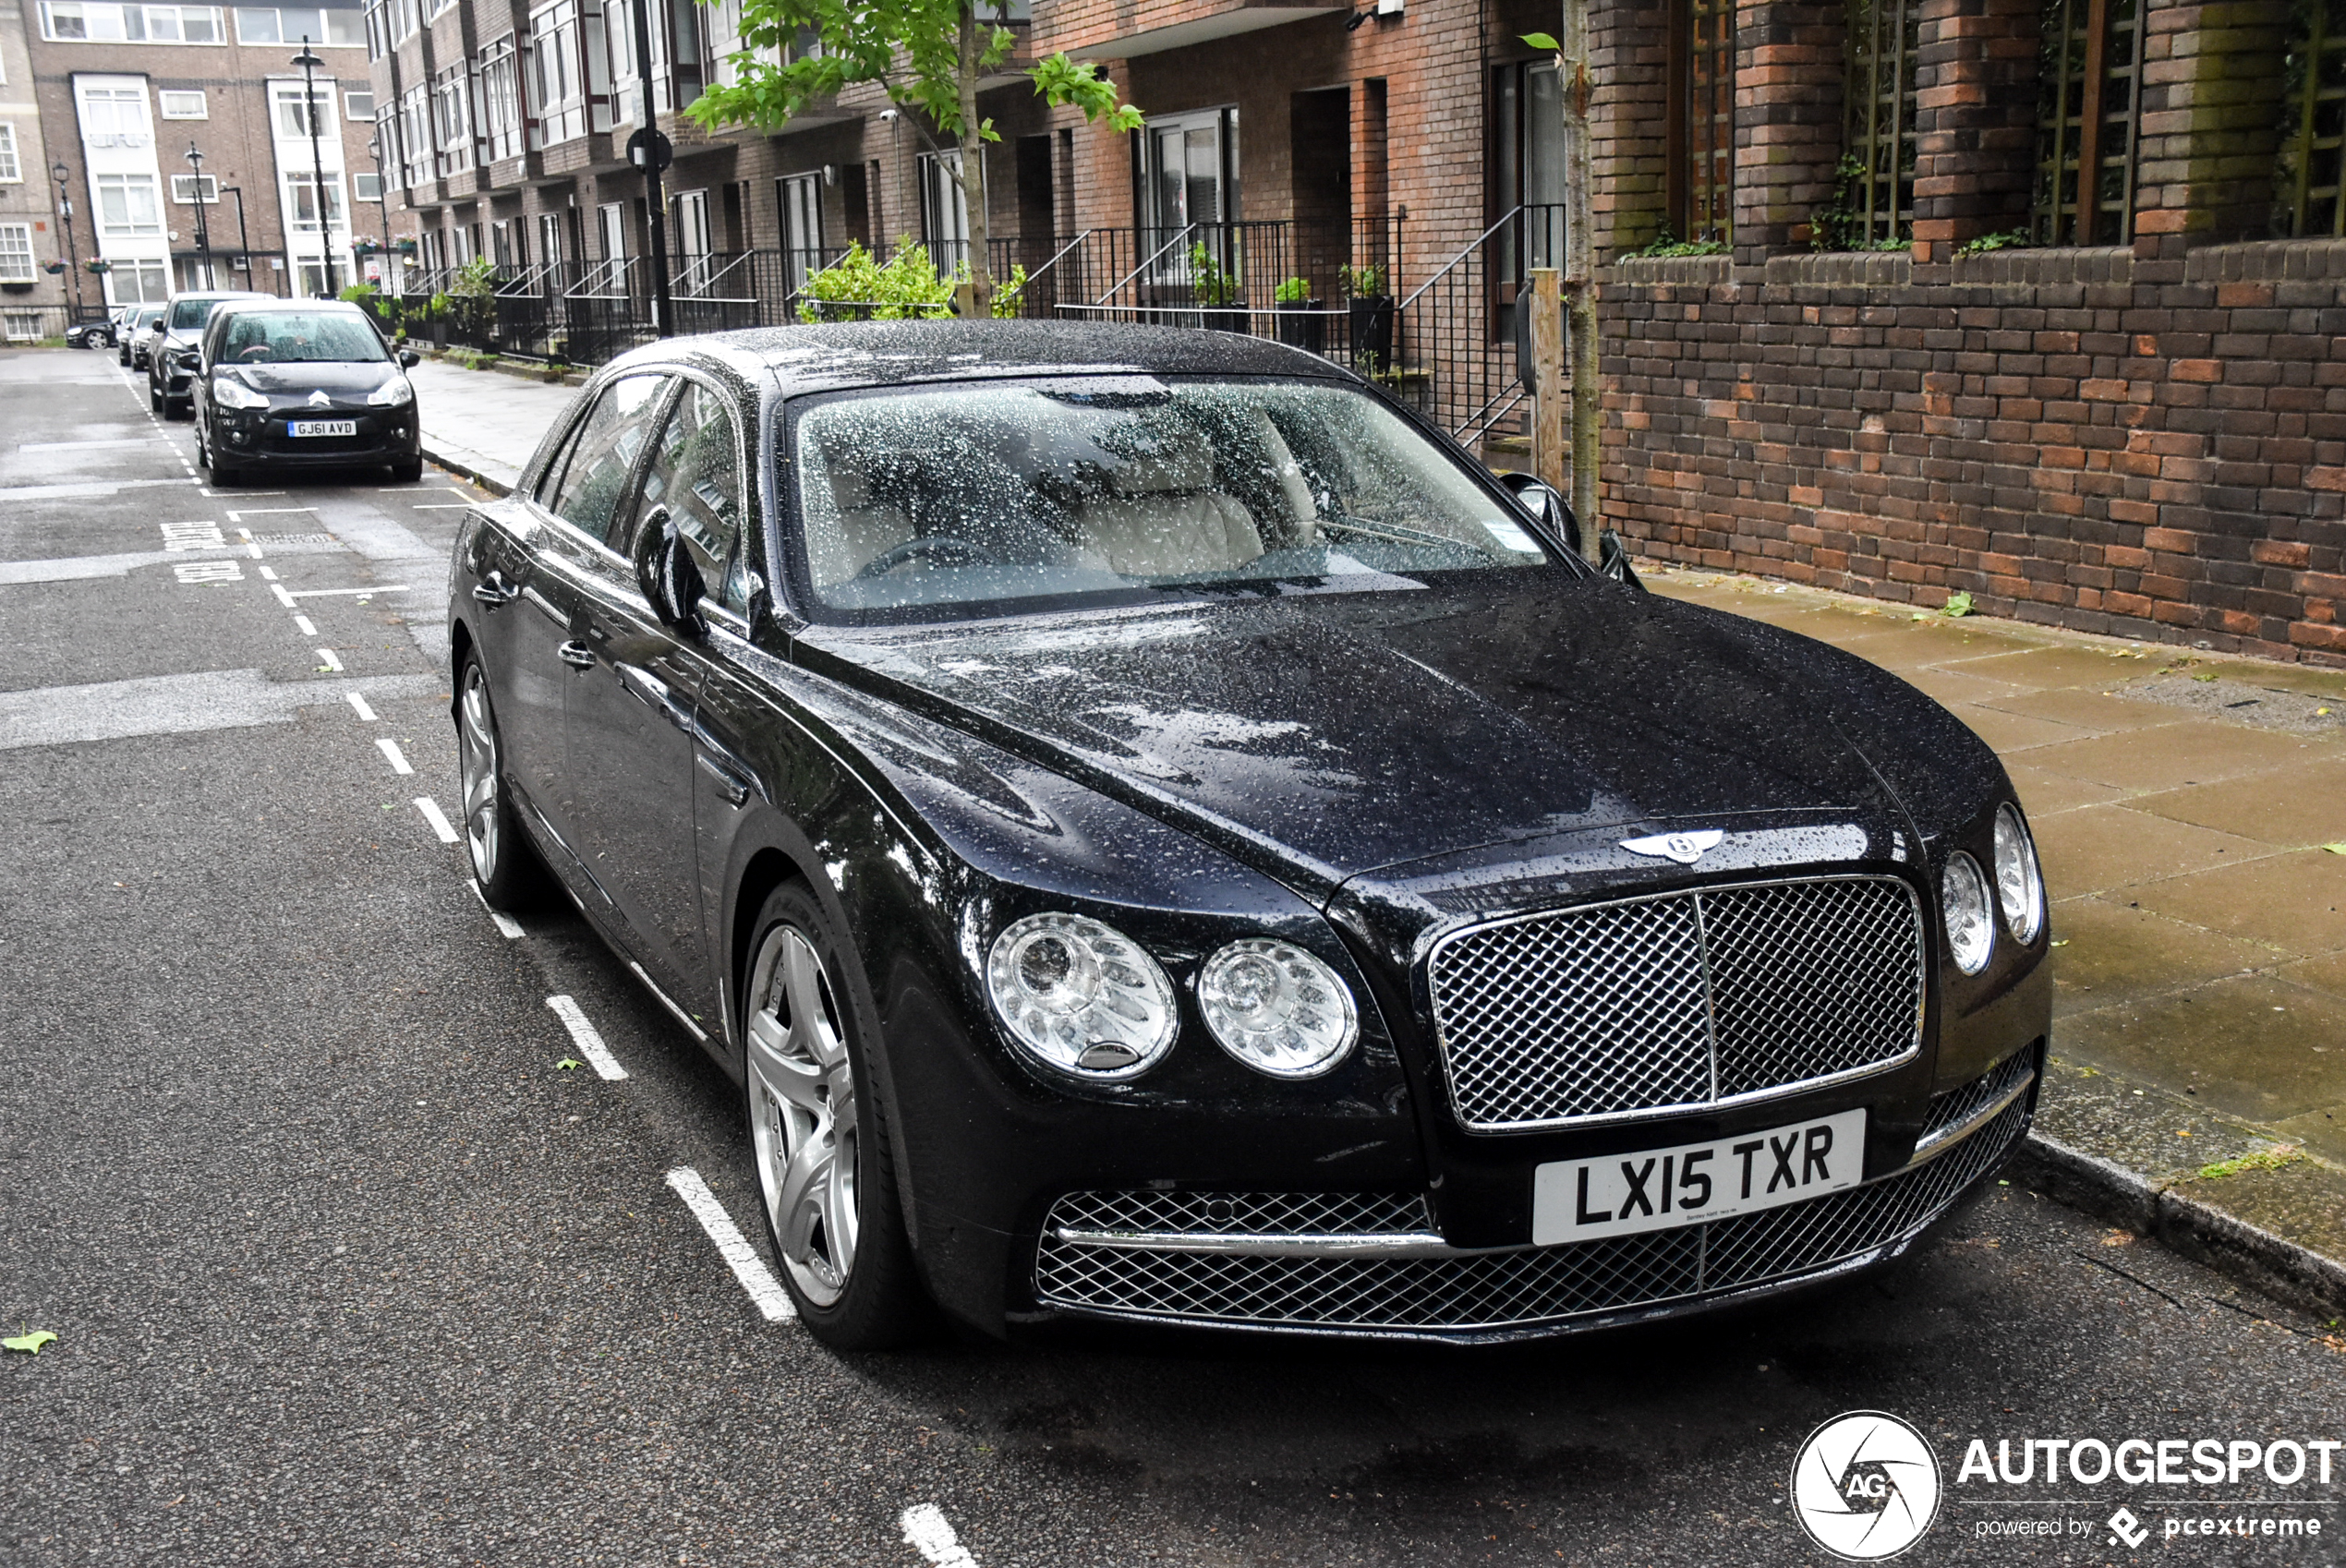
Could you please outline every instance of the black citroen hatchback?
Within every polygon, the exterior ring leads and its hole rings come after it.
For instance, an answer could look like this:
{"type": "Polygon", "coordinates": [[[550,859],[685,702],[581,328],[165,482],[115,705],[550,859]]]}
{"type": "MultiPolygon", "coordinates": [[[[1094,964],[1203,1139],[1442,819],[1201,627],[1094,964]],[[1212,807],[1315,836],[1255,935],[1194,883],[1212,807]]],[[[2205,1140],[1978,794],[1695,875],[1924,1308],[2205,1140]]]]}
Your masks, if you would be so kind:
{"type": "Polygon", "coordinates": [[[202,334],[191,389],[199,454],[216,485],[231,484],[250,470],[387,464],[402,482],[421,476],[420,432],[414,391],[404,371],[417,361],[412,351],[392,351],[367,313],[348,303],[261,299],[228,302],[216,310],[202,334]]]}

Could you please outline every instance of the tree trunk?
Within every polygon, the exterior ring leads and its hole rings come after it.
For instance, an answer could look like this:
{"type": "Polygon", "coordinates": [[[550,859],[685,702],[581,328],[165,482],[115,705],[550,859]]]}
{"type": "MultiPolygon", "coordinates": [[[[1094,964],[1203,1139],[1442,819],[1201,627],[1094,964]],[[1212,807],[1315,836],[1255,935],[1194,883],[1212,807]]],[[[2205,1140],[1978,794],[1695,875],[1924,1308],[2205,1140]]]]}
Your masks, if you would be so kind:
{"type": "Polygon", "coordinates": [[[982,45],[975,0],[966,0],[960,15],[958,90],[961,125],[959,141],[961,156],[960,184],[967,212],[973,314],[981,318],[989,315],[994,287],[988,266],[990,237],[985,175],[984,146],[977,110],[977,87],[981,71],[982,45]]]}
{"type": "Polygon", "coordinates": [[[1563,0],[1564,50],[1558,61],[1564,91],[1564,124],[1566,173],[1566,228],[1562,285],[1566,302],[1571,373],[1571,501],[1581,532],[1584,556],[1592,562],[1599,561],[1602,530],[1600,510],[1601,428],[1599,333],[1591,228],[1592,148],[1588,115],[1590,89],[1589,37],[1590,0],[1563,0]]]}

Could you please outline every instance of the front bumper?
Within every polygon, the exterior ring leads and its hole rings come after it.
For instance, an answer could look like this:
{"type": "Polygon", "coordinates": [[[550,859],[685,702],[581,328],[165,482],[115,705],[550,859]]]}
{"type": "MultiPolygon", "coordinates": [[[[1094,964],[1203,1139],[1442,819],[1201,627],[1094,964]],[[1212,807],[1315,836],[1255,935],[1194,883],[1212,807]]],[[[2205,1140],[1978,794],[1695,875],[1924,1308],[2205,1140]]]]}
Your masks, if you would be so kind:
{"type": "Polygon", "coordinates": [[[1083,1320],[1278,1333],[1479,1342],[1540,1337],[1704,1310],[1839,1276],[1899,1256],[1995,1173],[2032,1122],[2044,1045],[2040,1040],[1931,1102],[1913,1159],[1855,1188],[1768,1211],[1667,1230],[1551,1248],[1454,1248],[1445,1245],[1420,1195],[1297,1196],[1146,1192],[1070,1194],[1054,1204],[1034,1251],[1034,1321],[1083,1320]]]}
{"type": "Polygon", "coordinates": [[[240,412],[223,420],[219,431],[221,454],[241,465],[281,467],[327,466],[408,462],[420,458],[420,430],[413,404],[393,409],[273,410],[240,412]],[[289,432],[291,420],[350,420],[357,428],[351,436],[296,437],[289,432]]]}

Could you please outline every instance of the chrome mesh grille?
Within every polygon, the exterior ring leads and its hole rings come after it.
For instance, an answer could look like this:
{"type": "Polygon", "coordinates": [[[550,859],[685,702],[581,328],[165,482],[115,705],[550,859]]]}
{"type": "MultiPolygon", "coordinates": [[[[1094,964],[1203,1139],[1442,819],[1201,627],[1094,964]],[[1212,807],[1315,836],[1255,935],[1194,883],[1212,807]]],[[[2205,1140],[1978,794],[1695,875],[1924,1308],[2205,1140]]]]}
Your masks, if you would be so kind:
{"type": "Polygon", "coordinates": [[[1428,960],[1428,984],[1444,1066],[1460,1123],[1478,1131],[1549,1125],[1582,1118],[1673,1111],[1778,1091],[1893,1063],[1919,1048],[1923,974],[1921,917],[1910,889],[1893,877],[1847,877],[1728,887],[1559,911],[1463,931],[1439,943],[1428,960]]]}
{"type": "Polygon", "coordinates": [[[1927,1142],[1944,1129],[1958,1127],[2017,1087],[2034,1069],[2034,1052],[2020,1050],[1972,1082],[1934,1097],[1929,1104],[1918,1142],[1927,1142]]]}
{"type": "MultiPolygon", "coordinates": [[[[2031,1103],[2025,1097],[1936,1160],[1859,1188],[1735,1219],[1562,1247],[1423,1258],[1263,1256],[1085,1245],[1058,1238],[1059,1228],[1121,1228],[1086,1224],[1077,1216],[1143,1212],[1160,1194],[1084,1193],[1059,1200],[1047,1219],[1036,1259],[1036,1295],[1043,1303],[1217,1322],[1391,1331],[1486,1329],[1525,1325],[1670,1300],[1808,1272],[1908,1236],[1939,1216],[1973,1182],[1992,1169],[2026,1128],[2031,1103]]],[[[1386,1195],[1360,1199],[1373,1212],[1415,1206],[1415,1199],[1386,1195]]],[[[1255,1200],[1267,1210],[1300,1200],[1266,1194],[1255,1200]]]]}
{"type": "Polygon", "coordinates": [[[1210,1234],[1263,1236],[1410,1234],[1430,1231],[1433,1223],[1422,1196],[1409,1194],[1300,1194],[1144,1191],[1075,1193],[1059,1200],[1049,1215],[1052,1228],[1125,1233],[1210,1234]]]}

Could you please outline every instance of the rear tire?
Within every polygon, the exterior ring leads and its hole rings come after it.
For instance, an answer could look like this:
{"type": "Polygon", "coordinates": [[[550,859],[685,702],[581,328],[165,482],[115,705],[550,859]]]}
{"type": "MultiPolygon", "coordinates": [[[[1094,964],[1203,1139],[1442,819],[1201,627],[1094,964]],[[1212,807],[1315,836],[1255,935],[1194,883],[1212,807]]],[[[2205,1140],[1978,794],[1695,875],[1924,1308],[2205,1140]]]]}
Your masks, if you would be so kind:
{"type": "Polygon", "coordinates": [[[477,653],[467,652],[460,670],[456,722],[459,730],[461,834],[476,885],[485,903],[494,911],[524,913],[543,905],[551,887],[550,876],[525,834],[506,790],[502,767],[502,741],[495,719],[485,670],[477,653]]]}
{"type": "Polygon", "coordinates": [[[150,383],[150,408],[151,413],[165,414],[165,404],[158,389],[151,377],[150,383]]]}
{"type": "Polygon", "coordinates": [[[856,1352],[895,1349],[933,1334],[937,1316],[918,1277],[905,1226],[890,1134],[868,1067],[876,1028],[848,979],[856,962],[854,948],[804,884],[790,882],[771,894],[757,917],[749,984],[744,993],[745,1098],[761,1215],[786,1288],[811,1333],[835,1350],[856,1352]]]}

